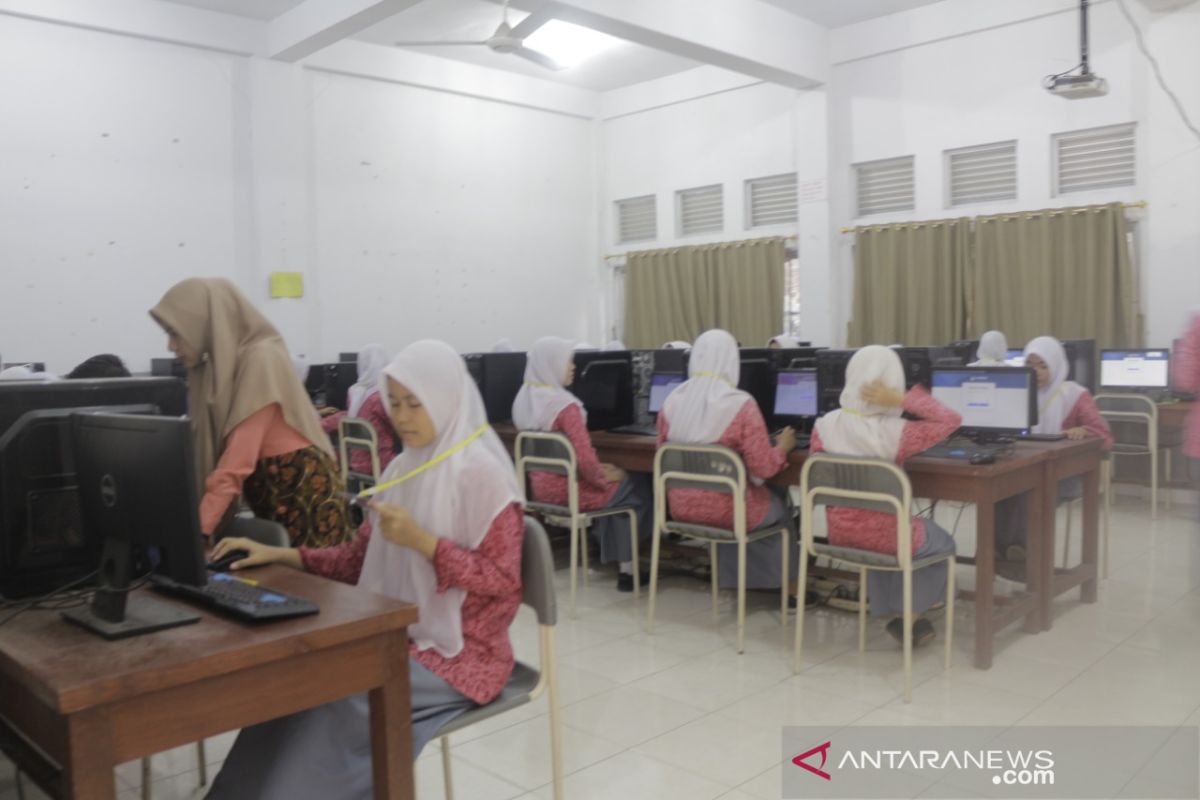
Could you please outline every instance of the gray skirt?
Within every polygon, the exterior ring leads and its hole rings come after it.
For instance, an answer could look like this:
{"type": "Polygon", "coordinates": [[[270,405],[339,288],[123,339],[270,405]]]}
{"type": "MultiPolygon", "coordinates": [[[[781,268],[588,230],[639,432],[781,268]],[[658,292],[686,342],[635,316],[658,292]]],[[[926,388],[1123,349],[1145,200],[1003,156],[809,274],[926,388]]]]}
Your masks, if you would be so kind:
{"type": "MultiPolygon", "coordinates": [[[[630,473],[620,485],[614,496],[604,508],[612,508],[620,506],[629,506],[635,509],[638,529],[639,555],[649,556],[649,548],[640,546],[650,541],[653,525],[653,490],[650,476],[639,473],[630,473]]],[[[599,543],[601,563],[632,561],[632,545],[629,528],[629,517],[622,514],[594,519],[590,526],[590,536],[599,543]]]]}
{"type": "MultiPolygon", "coordinates": [[[[868,596],[871,617],[895,617],[903,614],[903,576],[902,572],[870,571],[868,575],[868,596]]],[[[914,613],[922,613],[939,601],[945,599],[948,562],[944,561],[914,571],[912,578],[912,608],[914,613]]],[[[955,552],[955,542],[949,534],[930,519],[924,519],[925,537],[921,547],[913,555],[914,560],[941,554],[955,552]]]]}
{"type": "MultiPolygon", "coordinates": [[[[368,695],[360,694],[241,730],[207,796],[211,800],[368,800],[374,795],[368,695]]],[[[442,726],[476,705],[422,665],[410,658],[413,751],[410,755],[414,760],[442,726]]]]}
{"type": "MultiPolygon", "coordinates": [[[[792,510],[785,501],[786,488],[770,486],[771,494],[769,508],[760,529],[786,525],[789,529],[787,552],[785,556],[781,535],[773,535],[746,545],[746,588],[759,590],[776,590],[780,588],[782,561],[786,556],[789,562],[789,582],[798,580],[799,549],[792,510]]],[[[718,584],[720,589],[737,589],[738,548],[736,544],[718,544],[718,584]]]]}

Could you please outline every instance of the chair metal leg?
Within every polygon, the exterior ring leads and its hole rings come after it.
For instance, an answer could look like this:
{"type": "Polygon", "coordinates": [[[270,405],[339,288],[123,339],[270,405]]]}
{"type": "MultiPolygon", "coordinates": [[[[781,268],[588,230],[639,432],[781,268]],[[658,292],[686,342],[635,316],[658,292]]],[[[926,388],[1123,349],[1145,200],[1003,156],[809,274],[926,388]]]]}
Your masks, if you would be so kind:
{"type": "Polygon", "coordinates": [[[745,607],[746,577],[746,543],[744,538],[738,542],[738,557],[737,614],[737,652],[741,655],[744,651],[745,607]]]}
{"type": "Polygon", "coordinates": [[[639,534],[637,525],[636,512],[631,510],[628,514],[630,524],[631,550],[633,569],[633,579],[634,595],[635,601],[640,599],[640,563],[638,533],[639,534]]]}
{"type": "Polygon", "coordinates": [[[1067,511],[1066,530],[1063,536],[1063,546],[1061,567],[1065,569],[1068,567],[1071,534],[1072,528],[1072,520],[1074,501],[1067,502],[1067,511]]]}
{"type": "Polygon", "coordinates": [[[15,773],[14,778],[16,790],[16,796],[17,800],[25,800],[23,785],[22,771],[18,770],[15,773]]]}
{"type": "Polygon", "coordinates": [[[1152,520],[1157,520],[1158,504],[1157,505],[1158,483],[1158,462],[1159,454],[1156,447],[1152,447],[1150,452],[1151,474],[1151,516],[1152,520]]]}
{"type": "Polygon", "coordinates": [[[714,542],[710,542],[710,571],[711,601],[714,623],[719,615],[719,591],[718,556],[718,545],[714,542]]]}
{"type": "MultiPolygon", "coordinates": [[[[793,655],[793,674],[798,674],[801,669],[803,634],[805,615],[799,608],[796,617],[796,632],[793,655]]],[[[799,566],[798,586],[805,586],[807,579],[807,551],[802,539],[799,566]]]]}
{"type": "Polygon", "coordinates": [[[590,527],[587,519],[579,520],[580,547],[582,570],[582,583],[586,589],[590,583],[590,570],[589,541],[590,527]]]}
{"type": "Polygon", "coordinates": [[[952,644],[954,625],[955,579],[956,560],[952,557],[947,560],[947,593],[945,607],[945,645],[944,670],[950,670],[952,663],[952,644]]]}
{"type": "Polygon", "coordinates": [[[903,579],[903,647],[905,682],[904,687],[904,703],[912,703],[912,631],[914,620],[912,608],[912,569],[907,569],[902,571],[903,579]]]}
{"type": "Polygon", "coordinates": [[[656,521],[652,532],[651,547],[650,579],[646,629],[648,634],[653,633],[654,614],[655,610],[658,575],[658,569],[660,549],[660,538],[661,532],[656,521]]]}
{"type": "Polygon", "coordinates": [[[578,557],[578,548],[579,544],[577,535],[578,529],[577,521],[572,517],[570,525],[570,565],[569,569],[570,575],[570,615],[572,619],[576,618],[577,565],[578,557]]]}
{"type": "Polygon", "coordinates": [[[153,795],[151,761],[150,756],[142,759],[141,768],[142,766],[141,791],[143,800],[152,800],[153,795]]]}
{"type": "Polygon", "coordinates": [[[201,739],[196,743],[197,749],[197,756],[199,776],[199,786],[206,786],[208,782],[205,740],[201,739]]]}
{"type": "Polygon", "coordinates": [[[447,800],[453,800],[454,795],[452,777],[452,766],[450,754],[450,745],[448,736],[444,736],[440,739],[443,772],[444,788],[444,795],[447,800]]]}
{"type": "Polygon", "coordinates": [[[1172,490],[1171,486],[1172,482],[1173,458],[1173,452],[1169,447],[1164,450],[1165,459],[1164,463],[1166,482],[1165,492],[1166,496],[1166,508],[1169,514],[1172,507],[1172,490]]]}
{"type": "Polygon", "coordinates": [[[859,651],[864,653],[865,649],[867,626],[867,610],[868,606],[867,587],[868,570],[865,568],[860,568],[859,574],[860,578],[858,619],[859,627],[859,651]]]}
{"type": "Polygon", "coordinates": [[[1103,529],[1104,527],[1102,562],[1102,576],[1107,579],[1109,572],[1110,522],[1110,516],[1112,501],[1112,485],[1113,463],[1111,459],[1102,463],[1104,499],[1104,510],[1103,529]]]}
{"type": "MultiPolygon", "coordinates": [[[[785,529],[782,535],[781,602],[781,625],[786,626],[788,618],[789,576],[790,569],[789,562],[790,529],[785,529]]],[[[803,613],[804,607],[802,601],[804,588],[798,586],[797,607],[797,614],[803,613]]]]}
{"type": "MultiPolygon", "coordinates": [[[[542,669],[548,673],[547,686],[549,705],[549,722],[551,726],[551,749],[553,800],[563,800],[563,774],[561,729],[559,717],[560,710],[559,703],[557,663],[556,658],[551,657],[542,665],[542,669]]],[[[554,653],[554,627],[544,628],[544,634],[547,638],[546,652],[554,653]]]]}

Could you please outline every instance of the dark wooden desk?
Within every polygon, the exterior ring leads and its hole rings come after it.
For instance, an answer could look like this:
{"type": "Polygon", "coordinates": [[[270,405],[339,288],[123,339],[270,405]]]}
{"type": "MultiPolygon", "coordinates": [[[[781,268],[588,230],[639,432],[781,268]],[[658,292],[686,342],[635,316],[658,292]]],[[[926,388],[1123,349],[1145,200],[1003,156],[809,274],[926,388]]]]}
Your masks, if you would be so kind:
{"type": "Polygon", "coordinates": [[[1052,625],[1052,606],[1054,598],[1077,586],[1081,587],[1081,601],[1091,604],[1097,600],[1098,585],[1099,469],[1104,454],[1101,440],[1093,438],[1075,442],[1058,442],[1046,447],[1044,494],[1042,505],[1042,565],[1043,573],[1040,583],[1047,589],[1041,594],[1043,629],[1049,630],[1052,625]],[[1082,474],[1083,485],[1082,560],[1076,567],[1058,570],[1054,567],[1058,481],[1082,474]]]}
{"type": "MultiPolygon", "coordinates": [[[[960,555],[957,561],[974,565],[976,574],[975,607],[975,666],[981,669],[991,668],[995,633],[1022,618],[1025,630],[1032,633],[1048,628],[1052,598],[1082,583],[1085,603],[1095,600],[1095,558],[1097,550],[1098,467],[1100,462],[1100,443],[1095,440],[1088,442],[1022,442],[1015,445],[1013,453],[990,465],[971,465],[961,460],[917,457],[904,464],[916,497],[972,503],[976,506],[978,544],[974,556],[960,555]],[[981,543],[994,543],[995,503],[1023,492],[1032,494],[1028,504],[1025,591],[997,603],[994,596],[995,548],[981,543]],[[1053,570],[1053,522],[1057,493],[1046,490],[1052,475],[1062,477],[1085,473],[1084,564],[1075,570],[1056,575],[1053,570]],[[1052,586],[1052,592],[1042,592],[1042,586],[1052,586]],[[1048,519],[1050,534],[1044,537],[1048,519]]],[[[654,437],[593,431],[592,438],[601,460],[634,472],[652,472],[656,443],[654,437]]],[[[777,485],[796,485],[808,451],[792,451],[787,467],[769,481],[777,485]]],[[[511,425],[496,425],[495,430],[511,449],[517,432],[511,425]]]]}
{"type": "MultiPolygon", "coordinates": [[[[115,797],[114,767],[124,762],[359,693],[369,692],[376,798],[413,798],[407,626],[417,621],[416,607],[277,565],[245,573],[271,587],[318,602],[319,615],[254,626],[206,613],[199,623],[114,642],[106,641],[63,620],[56,611],[27,611],[0,629],[0,732],[18,766],[52,796],[89,800],[115,797]],[[12,737],[15,730],[53,759],[52,765],[12,737]]],[[[163,602],[178,602],[156,594],[163,602]]]]}

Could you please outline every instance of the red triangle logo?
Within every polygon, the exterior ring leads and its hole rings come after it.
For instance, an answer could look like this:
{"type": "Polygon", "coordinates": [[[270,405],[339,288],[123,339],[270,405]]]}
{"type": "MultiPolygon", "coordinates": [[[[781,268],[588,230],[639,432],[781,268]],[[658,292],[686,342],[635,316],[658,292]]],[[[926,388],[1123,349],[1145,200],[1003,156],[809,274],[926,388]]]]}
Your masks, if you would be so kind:
{"type": "Polygon", "coordinates": [[[826,780],[831,780],[831,775],[823,770],[826,763],[828,752],[832,742],[828,741],[812,749],[793,758],[792,763],[826,780]],[[805,762],[805,760],[820,752],[820,763],[819,767],[815,767],[805,762]]]}

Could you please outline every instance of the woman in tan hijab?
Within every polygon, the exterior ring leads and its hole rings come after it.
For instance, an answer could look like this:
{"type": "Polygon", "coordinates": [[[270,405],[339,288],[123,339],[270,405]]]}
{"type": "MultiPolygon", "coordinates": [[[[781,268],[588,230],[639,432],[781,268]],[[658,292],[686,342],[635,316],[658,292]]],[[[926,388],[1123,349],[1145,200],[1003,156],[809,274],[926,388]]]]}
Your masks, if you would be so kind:
{"type": "Polygon", "coordinates": [[[188,368],[189,402],[198,475],[202,479],[200,511],[201,530],[211,536],[235,509],[234,500],[241,493],[258,517],[278,521],[288,529],[293,546],[325,546],[339,543],[351,537],[348,509],[340,494],[343,488],[328,439],[292,365],[290,356],[278,331],[229,280],[220,278],[191,278],[174,285],[150,313],[168,335],[168,347],[188,368]]]}

